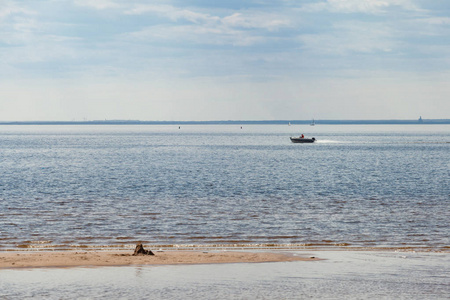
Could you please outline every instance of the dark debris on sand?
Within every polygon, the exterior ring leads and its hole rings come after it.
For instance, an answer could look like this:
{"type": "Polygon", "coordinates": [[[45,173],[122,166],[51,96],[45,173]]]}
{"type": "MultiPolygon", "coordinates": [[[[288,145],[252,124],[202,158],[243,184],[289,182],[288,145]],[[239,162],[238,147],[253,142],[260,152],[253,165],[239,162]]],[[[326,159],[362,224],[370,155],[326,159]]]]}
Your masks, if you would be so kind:
{"type": "Polygon", "coordinates": [[[154,255],[154,253],[150,250],[145,250],[142,244],[143,243],[138,243],[134,251],[133,256],[142,255],[154,255]]]}

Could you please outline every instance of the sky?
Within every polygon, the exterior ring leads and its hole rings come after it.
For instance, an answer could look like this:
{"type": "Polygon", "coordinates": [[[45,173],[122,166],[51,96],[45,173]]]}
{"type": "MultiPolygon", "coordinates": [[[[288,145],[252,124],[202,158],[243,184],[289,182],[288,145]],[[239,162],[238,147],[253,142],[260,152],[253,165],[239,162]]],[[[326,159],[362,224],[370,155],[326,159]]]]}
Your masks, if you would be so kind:
{"type": "Polygon", "coordinates": [[[0,121],[50,121],[115,120],[188,121],[223,120],[285,120],[334,119],[353,120],[376,119],[450,119],[450,1],[446,0],[207,0],[0,0],[0,121]]]}

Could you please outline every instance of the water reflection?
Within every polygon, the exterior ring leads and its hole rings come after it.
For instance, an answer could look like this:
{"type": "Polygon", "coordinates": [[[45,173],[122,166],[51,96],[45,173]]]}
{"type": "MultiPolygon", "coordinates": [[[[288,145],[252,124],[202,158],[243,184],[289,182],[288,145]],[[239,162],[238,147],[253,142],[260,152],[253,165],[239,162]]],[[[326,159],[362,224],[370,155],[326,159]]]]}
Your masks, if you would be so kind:
{"type": "Polygon", "coordinates": [[[450,289],[448,285],[450,257],[447,253],[380,252],[324,251],[316,251],[312,253],[296,252],[300,255],[321,257],[327,259],[321,261],[274,263],[199,265],[112,267],[93,268],[0,270],[0,298],[33,297],[44,297],[48,299],[73,298],[126,298],[177,299],[193,298],[204,299],[300,299],[304,298],[323,299],[365,299],[370,298],[447,299],[450,295],[450,289]]]}

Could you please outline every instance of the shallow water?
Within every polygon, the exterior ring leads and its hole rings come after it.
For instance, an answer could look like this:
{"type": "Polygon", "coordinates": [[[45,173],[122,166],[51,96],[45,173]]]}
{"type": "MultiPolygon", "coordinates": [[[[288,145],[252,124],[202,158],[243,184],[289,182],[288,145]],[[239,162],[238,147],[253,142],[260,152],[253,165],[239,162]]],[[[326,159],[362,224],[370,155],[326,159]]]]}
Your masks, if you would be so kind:
{"type": "Polygon", "coordinates": [[[69,249],[79,247],[104,247],[131,246],[137,241],[155,245],[194,244],[199,245],[269,244],[274,245],[348,245],[358,247],[406,247],[449,250],[450,155],[450,125],[381,125],[251,126],[218,125],[168,126],[85,126],[0,126],[0,249],[69,249]],[[301,134],[318,138],[315,144],[292,144],[288,137],[301,134]]]}
{"type": "Polygon", "coordinates": [[[104,298],[193,299],[448,299],[450,295],[449,281],[450,275],[449,269],[450,261],[448,253],[381,252],[361,251],[314,251],[309,253],[301,252],[293,252],[299,255],[312,255],[326,259],[321,261],[303,261],[278,263],[196,265],[156,266],[103,267],[99,268],[56,268],[0,270],[0,298],[30,298],[34,297],[50,299],[75,298],[80,299],[104,298]]]}

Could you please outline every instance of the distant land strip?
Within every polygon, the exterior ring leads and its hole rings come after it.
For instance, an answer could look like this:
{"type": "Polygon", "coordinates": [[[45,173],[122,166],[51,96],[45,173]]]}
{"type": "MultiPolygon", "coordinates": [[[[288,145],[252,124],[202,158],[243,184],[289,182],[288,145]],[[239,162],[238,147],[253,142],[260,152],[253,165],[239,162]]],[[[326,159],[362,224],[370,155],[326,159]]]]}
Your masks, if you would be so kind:
{"type": "MultiPolygon", "coordinates": [[[[206,121],[150,121],[128,120],[93,120],[91,121],[0,121],[0,125],[289,125],[307,125],[311,124],[311,120],[239,120],[206,121]]],[[[450,119],[417,119],[415,120],[314,120],[314,125],[384,125],[382,124],[390,125],[419,124],[450,124],[450,119]]]]}

